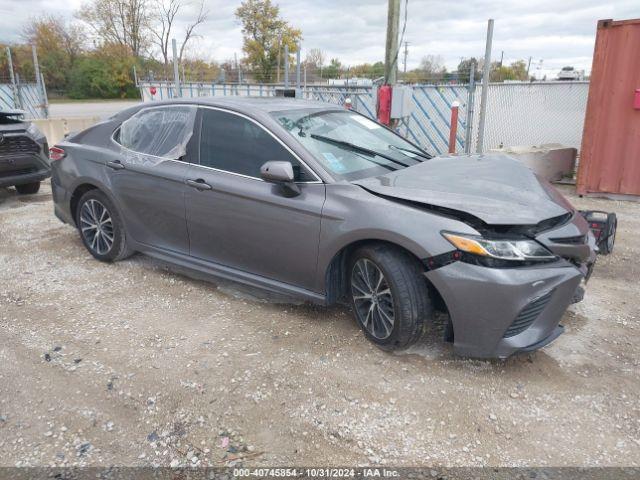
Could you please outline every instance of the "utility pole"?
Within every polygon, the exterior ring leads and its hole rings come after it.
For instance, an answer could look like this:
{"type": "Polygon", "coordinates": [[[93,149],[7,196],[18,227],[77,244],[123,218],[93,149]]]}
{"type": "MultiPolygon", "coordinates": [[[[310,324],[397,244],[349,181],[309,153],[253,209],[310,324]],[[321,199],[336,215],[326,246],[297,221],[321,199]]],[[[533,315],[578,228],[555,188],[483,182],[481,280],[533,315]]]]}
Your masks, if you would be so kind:
{"type": "Polygon", "coordinates": [[[388,12],[385,53],[385,68],[384,83],[387,85],[395,85],[397,78],[397,67],[398,45],[399,22],[400,16],[400,0],[388,0],[388,12]]]}
{"type": "Polygon", "coordinates": [[[531,65],[532,57],[530,56],[528,60],[527,71],[527,81],[529,78],[530,67],[531,65]]]}
{"type": "Polygon", "coordinates": [[[403,68],[403,72],[406,76],[407,67],[408,47],[409,42],[405,40],[404,45],[404,55],[403,68]]]}
{"type": "Polygon", "coordinates": [[[494,19],[489,19],[488,22],[486,44],[483,69],[482,86],[480,113],[478,132],[477,149],[476,148],[477,153],[483,153],[483,146],[485,122],[487,103],[488,83],[489,81],[491,58],[492,40],[494,23],[494,19]]]}
{"type": "Polygon", "coordinates": [[[502,67],[503,65],[503,63],[504,51],[501,51],[501,56],[499,66],[502,67]]]}

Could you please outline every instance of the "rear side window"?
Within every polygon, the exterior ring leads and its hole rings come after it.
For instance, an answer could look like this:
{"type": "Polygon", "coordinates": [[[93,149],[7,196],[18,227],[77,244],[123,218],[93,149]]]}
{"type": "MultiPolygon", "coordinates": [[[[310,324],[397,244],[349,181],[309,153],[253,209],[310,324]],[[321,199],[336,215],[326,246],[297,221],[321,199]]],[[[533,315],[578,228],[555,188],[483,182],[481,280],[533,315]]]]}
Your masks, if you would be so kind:
{"type": "Polygon", "coordinates": [[[124,147],[134,152],[151,156],[177,160],[182,158],[186,153],[186,146],[193,133],[193,129],[197,108],[193,106],[171,106],[145,109],[123,122],[115,139],[124,147]]]}
{"type": "Polygon", "coordinates": [[[311,175],[304,171],[295,157],[267,131],[253,122],[241,116],[218,110],[203,108],[202,113],[202,121],[200,143],[200,164],[206,166],[229,172],[260,178],[260,168],[265,162],[274,160],[291,162],[296,173],[297,180],[303,181],[312,180],[311,175]]]}

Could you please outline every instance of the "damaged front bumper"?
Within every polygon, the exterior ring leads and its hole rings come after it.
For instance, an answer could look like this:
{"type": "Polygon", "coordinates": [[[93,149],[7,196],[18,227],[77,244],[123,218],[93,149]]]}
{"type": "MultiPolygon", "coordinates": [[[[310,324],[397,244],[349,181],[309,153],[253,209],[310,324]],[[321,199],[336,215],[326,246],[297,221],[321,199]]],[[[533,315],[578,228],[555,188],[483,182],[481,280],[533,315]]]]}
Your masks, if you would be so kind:
{"type": "Polygon", "coordinates": [[[455,353],[476,358],[505,358],[520,351],[531,351],[546,345],[562,333],[559,323],[564,313],[574,297],[584,275],[576,266],[564,259],[553,263],[537,266],[514,268],[491,268],[460,262],[455,262],[425,273],[425,275],[438,291],[447,305],[453,327],[455,353]]]}

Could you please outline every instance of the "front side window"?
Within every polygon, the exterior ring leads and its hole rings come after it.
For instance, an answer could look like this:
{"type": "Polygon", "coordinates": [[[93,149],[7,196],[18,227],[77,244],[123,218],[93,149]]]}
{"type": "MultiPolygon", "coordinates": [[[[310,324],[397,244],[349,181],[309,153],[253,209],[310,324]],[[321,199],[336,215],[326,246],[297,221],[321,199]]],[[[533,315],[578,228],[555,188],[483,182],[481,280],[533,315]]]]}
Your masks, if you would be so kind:
{"type": "Polygon", "coordinates": [[[168,159],[179,160],[186,155],[186,147],[192,135],[197,110],[196,106],[173,106],[144,109],[122,123],[116,139],[122,146],[132,152],[162,159],[168,159]]]}
{"type": "Polygon", "coordinates": [[[334,110],[308,110],[277,111],[271,114],[294,138],[305,146],[326,169],[339,179],[354,180],[382,174],[413,165],[431,158],[431,156],[413,144],[368,118],[354,112],[334,110]]]}
{"type": "Polygon", "coordinates": [[[251,121],[241,116],[219,110],[204,108],[202,112],[202,121],[200,139],[200,164],[209,167],[225,171],[252,177],[260,178],[260,167],[268,161],[288,161],[292,163],[297,181],[305,181],[312,180],[311,175],[302,168],[299,162],[288,150],[263,128],[251,121]]]}

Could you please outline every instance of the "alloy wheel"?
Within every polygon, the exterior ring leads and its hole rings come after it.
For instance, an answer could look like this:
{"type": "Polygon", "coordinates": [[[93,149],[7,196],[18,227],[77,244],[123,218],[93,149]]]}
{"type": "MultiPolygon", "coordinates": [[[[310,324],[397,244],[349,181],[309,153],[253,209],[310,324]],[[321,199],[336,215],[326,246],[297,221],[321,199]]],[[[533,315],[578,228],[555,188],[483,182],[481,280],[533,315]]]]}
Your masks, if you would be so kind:
{"type": "Polygon", "coordinates": [[[389,337],[393,330],[395,316],[393,298],[390,287],[381,270],[374,262],[365,258],[361,258],[354,264],[351,276],[351,292],[357,317],[363,328],[376,339],[383,340],[389,337]]]}
{"type": "Polygon", "coordinates": [[[82,205],[80,213],[80,225],[81,233],[87,244],[93,251],[100,255],[104,255],[110,251],[113,245],[114,239],[113,224],[112,219],[108,210],[102,203],[95,199],[89,199],[82,205]]]}

